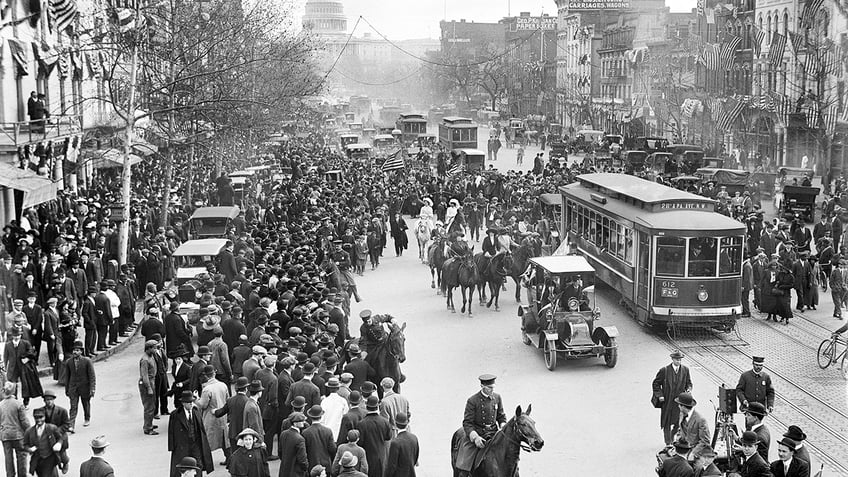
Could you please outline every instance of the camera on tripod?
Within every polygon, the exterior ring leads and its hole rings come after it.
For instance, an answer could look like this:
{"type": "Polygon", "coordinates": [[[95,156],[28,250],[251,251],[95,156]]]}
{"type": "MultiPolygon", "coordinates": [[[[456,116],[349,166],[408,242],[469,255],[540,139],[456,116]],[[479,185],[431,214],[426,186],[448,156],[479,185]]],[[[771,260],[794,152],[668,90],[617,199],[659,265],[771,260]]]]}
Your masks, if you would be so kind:
{"type": "Polygon", "coordinates": [[[718,399],[719,397],[719,410],[723,413],[731,415],[737,413],[737,407],[736,388],[727,388],[722,384],[719,388],[718,399]]]}

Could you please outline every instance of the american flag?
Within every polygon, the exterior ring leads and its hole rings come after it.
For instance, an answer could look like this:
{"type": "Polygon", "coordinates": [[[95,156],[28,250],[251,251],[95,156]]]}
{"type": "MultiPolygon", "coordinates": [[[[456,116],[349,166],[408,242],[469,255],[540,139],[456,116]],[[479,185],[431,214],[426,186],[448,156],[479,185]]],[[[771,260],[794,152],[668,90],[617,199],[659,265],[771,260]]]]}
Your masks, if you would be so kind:
{"type": "Polygon", "coordinates": [[[786,95],[775,94],[773,98],[775,114],[776,114],[778,122],[779,123],[784,126],[787,126],[789,122],[789,114],[791,106],[789,100],[786,95]]]}
{"type": "Polygon", "coordinates": [[[802,28],[812,27],[817,13],[823,4],[823,0],[811,0],[805,4],[801,20],[801,24],[802,28]]]}
{"type": "Polygon", "coordinates": [[[778,32],[773,32],[768,58],[771,65],[772,65],[773,69],[778,69],[782,63],[786,46],[786,37],[778,32]]]}
{"type": "Polygon", "coordinates": [[[382,171],[385,172],[402,169],[405,167],[403,158],[400,154],[401,150],[399,149],[387,157],[381,168],[382,171]]]}
{"type": "Polygon", "coordinates": [[[719,63],[719,54],[718,45],[709,43],[706,43],[702,52],[702,62],[708,70],[717,70],[719,63]]]}
{"type": "Polygon", "coordinates": [[[753,27],[753,35],[754,33],[753,44],[754,53],[757,57],[761,54],[762,44],[767,34],[762,30],[756,27],[753,27]]]}
{"type": "Polygon", "coordinates": [[[808,100],[805,105],[805,109],[806,123],[808,128],[813,128],[819,126],[819,117],[821,113],[819,105],[816,100],[808,100]]]}
{"type": "Polygon", "coordinates": [[[76,0],[49,0],[49,11],[52,22],[60,33],[73,27],[74,22],[77,17],[78,13],[77,3],[76,0]]]}
{"type": "Polygon", "coordinates": [[[822,71],[821,64],[818,57],[815,52],[811,51],[806,56],[806,60],[804,64],[805,72],[808,77],[815,79],[819,77],[822,71]]]}
{"type": "Polygon", "coordinates": [[[727,71],[731,70],[736,51],[741,41],[741,37],[734,35],[732,35],[730,39],[722,43],[720,57],[720,68],[727,71]]]}
{"type": "Polygon", "coordinates": [[[464,169],[464,167],[461,163],[457,163],[457,164],[450,168],[446,173],[446,177],[452,177],[457,174],[461,173],[464,169]]]}
{"type": "Polygon", "coordinates": [[[743,101],[732,98],[728,98],[725,104],[724,112],[719,118],[716,124],[716,128],[721,131],[728,131],[746,105],[743,101]]]}
{"type": "Polygon", "coordinates": [[[825,130],[829,136],[832,136],[834,133],[838,116],[838,105],[839,104],[835,103],[828,106],[822,114],[822,118],[824,121],[825,130]]]}

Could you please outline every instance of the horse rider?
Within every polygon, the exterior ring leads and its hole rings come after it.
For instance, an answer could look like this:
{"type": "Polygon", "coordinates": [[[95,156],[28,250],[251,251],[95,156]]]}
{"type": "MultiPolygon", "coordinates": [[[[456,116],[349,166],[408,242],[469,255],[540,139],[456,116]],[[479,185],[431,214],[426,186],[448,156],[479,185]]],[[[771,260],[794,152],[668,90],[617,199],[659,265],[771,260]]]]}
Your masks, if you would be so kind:
{"type": "Polygon", "coordinates": [[[500,243],[497,238],[499,234],[499,230],[493,227],[489,227],[486,231],[486,236],[483,241],[481,246],[483,255],[487,260],[485,266],[480,271],[481,275],[485,275],[487,273],[488,267],[494,257],[500,253],[499,249],[500,243]]]}
{"type": "Polygon", "coordinates": [[[446,259],[464,256],[470,249],[465,239],[464,232],[461,231],[449,232],[447,238],[445,245],[444,255],[446,259]]]}
{"type": "Polygon", "coordinates": [[[437,220],[435,223],[435,227],[431,230],[431,237],[430,237],[433,242],[436,242],[441,239],[446,237],[447,233],[442,222],[437,220]]]}
{"type": "Polygon", "coordinates": [[[419,220],[428,220],[432,225],[434,217],[433,206],[433,201],[428,197],[426,197],[421,200],[425,204],[421,206],[419,213],[419,220]]]}
{"type": "Polygon", "coordinates": [[[449,205],[446,211],[445,220],[446,225],[448,229],[449,229],[458,212],[460,207],[460,203],[455,197],[449,200],[449,205]]]}
{"type": "Polygon", "coordinates": [[[371,352],[375,346],[381,342],[385,336],[385,332],[382,325],[382,317],[378,315],[372,315],[371,310],[365,309],[360,312],[360,317],[363,322],[360,328],[360,337],[359,346],[362,351],[371,352]]]}
{"type": "Polygon", "coordinates": [[[350,270],[352,263],[349,253],[342,248],[343,242],[340,238],[333,241],[334,250],[331,255],[331,258],[339,270],[340,274],[345,276],[347,278],[348,288],[357,302],[361,301],[355,282],[350,270]]]}
{"type": "Polygon", "coordinates": [[[481,390],[467,399],[462,425],[466,437],[460,441],[456,462],[456,468],[461,471],[471,473],[479,451],[484,448],[486,444],[500,429],[506,422],[501,396],[494,392],[496,376],[489,374],[482,374],[479,378],[481,390]]]}

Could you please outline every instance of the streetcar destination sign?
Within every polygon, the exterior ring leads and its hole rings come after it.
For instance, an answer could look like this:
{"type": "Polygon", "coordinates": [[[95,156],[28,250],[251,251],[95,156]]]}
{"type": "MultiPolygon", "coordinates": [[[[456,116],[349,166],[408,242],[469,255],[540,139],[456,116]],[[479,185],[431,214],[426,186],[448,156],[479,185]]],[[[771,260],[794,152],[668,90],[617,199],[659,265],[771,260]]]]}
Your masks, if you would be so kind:
{"type": "Polygon", "coordinates": [[[659,208],[667,210],[686,209],[693,209],[706,210],[714,206],[713,204],[704,202],[705,203],[695,202],[668,202],[664,203],[661,203],[659,208]]]}

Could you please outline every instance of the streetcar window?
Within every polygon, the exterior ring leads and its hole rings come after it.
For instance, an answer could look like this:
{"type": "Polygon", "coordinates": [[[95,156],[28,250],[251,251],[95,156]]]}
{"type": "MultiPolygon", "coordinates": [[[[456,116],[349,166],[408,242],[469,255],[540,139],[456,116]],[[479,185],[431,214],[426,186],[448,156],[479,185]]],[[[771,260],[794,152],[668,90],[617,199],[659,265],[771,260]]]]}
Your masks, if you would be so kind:
{"type": "Polygon", "coordinates": [[[610,221],[610,235],[609,239],[610,247],[609,253],[613,255],[618,256],[619,244],[619,230],[621,226],[614,221],[610,221]]]}
{"type": "Polygon", "coordinates": [[[611,231],[610,230],[610,221],[607,217],[603,217],[602,221],[601,238],[601,246],[609,252],[612,253],[612,248],[610,244],[611,231]]]}
{"type": "Polygon", "coordinates": [[[684,277],[684,263],[686,239],[677,237],[657,237],[657,246],[656,271],[657,276],[676,277],[684,277]]]}
{"type": "Polygon", "coordinates": [[[628,263],[633,263],[633,230],[629,228],[624,229],[625,234],[624,251],[624,260],[628,263]]]}
{"type": "Polygon", "coordinates": [[[697,237],[689,239],[688,266],[688,277],[714,277],[716,273],[717,249],[716,245],[717,239],[710,237],[697,237]]]}
{"type": "Polygon", "coordinates": [[[735,236],[733,237],[725,237],[721,238],[719,259],[719,270],[720,276],[736,275],[740,273],[742,260],[742,236],[735,236]]]}

